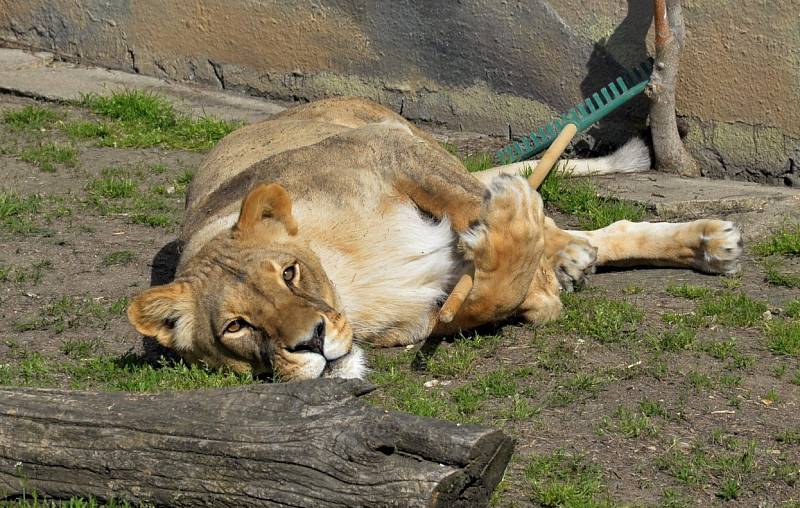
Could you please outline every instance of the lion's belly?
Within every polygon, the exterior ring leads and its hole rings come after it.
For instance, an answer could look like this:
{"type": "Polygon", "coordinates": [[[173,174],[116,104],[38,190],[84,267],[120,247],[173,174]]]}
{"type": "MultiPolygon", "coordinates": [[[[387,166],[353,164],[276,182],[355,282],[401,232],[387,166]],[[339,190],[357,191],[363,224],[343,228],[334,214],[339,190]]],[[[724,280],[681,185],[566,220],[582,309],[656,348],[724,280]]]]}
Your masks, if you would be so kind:
{"type": "Polygon", "coordinates": [[[312,244],[340,297],[343,309],[353,328],[355,337],[362,340],[383,342],[390,337],[393,343],[410,343],[423,339],[429,332],[434,310],[446,296],[464,269],[455,249],[455,235],[446,219],[437,223],[420,215],[412,205],[399,205],[382,214],[363,210],[342,213],[340,220],[317,231],[312,244]]]}

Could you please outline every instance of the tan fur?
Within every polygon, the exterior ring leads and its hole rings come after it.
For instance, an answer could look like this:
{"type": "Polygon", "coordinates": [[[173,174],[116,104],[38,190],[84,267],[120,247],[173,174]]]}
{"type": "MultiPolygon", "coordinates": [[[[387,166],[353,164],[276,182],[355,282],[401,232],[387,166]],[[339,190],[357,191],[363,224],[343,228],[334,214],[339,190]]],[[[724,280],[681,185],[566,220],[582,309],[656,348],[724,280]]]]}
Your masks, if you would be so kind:
{"type": "Polygon", "coordinates": [[[465,172],[461,163],[423,132],[389,110],[363,99],[340,97],[293,108],[265,122],[245,127],[224,138],[204,161],[190,187],[181,238],[184,248],[174,283],[146,291],[134,298],[128,314],[137,330],[180,352],[186,359],[238,370],[271,371],[282,380],[324,376],[359,377],[364,373],[363,356],[352,341],[391,346],[418,342],[431,335],[447,334],[517,315],[536,323],[554,319],[562,309],[558,291],[574,289],[597,264],[650,264],[689,267],[712,272],[733,271],[742,246],[734,225],[716,220],[675,225],[618,223],[594,232],[564,232],[543,214],[541,199],[523,179],[495,169],[474,176],[465,172]],[[439,306],[462,274],[473,274],[475,285],[451,323],[438,322],[439,306]]]}

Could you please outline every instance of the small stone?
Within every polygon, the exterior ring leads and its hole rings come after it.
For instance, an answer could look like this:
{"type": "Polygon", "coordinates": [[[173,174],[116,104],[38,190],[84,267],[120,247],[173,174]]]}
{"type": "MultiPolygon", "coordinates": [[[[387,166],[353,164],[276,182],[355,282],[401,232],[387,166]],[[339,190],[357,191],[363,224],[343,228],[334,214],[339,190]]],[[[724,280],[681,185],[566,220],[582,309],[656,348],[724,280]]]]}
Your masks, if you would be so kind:
{"type": "Polygon", "coordinates": [[[171,185],[165,189],[166,194],[170,195],[175,193],[175,186],[171,185]]]}
{"type": "Polygon", "coordinates": [[[763,319],[767,321],[771,320],[773,316],[769,310],[768,310],[763,313],[763,319]]]}

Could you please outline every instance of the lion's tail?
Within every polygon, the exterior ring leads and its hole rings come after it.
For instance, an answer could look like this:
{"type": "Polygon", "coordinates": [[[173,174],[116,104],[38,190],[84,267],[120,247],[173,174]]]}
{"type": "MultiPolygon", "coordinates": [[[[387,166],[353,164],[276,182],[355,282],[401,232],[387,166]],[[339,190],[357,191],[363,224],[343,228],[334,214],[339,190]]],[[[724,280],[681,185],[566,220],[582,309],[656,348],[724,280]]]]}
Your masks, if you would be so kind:
{"type": "Polygon", "coordinates": [[[564,172],[575,176],[598,175],[604,175],[618,173],[632,173],[650,170],[651,161],[648,148],[642,139],[637,137],[631,139],[613,153],[603,157],[588,159],[570,159],[563,162],[560,167],[564,172]]]}

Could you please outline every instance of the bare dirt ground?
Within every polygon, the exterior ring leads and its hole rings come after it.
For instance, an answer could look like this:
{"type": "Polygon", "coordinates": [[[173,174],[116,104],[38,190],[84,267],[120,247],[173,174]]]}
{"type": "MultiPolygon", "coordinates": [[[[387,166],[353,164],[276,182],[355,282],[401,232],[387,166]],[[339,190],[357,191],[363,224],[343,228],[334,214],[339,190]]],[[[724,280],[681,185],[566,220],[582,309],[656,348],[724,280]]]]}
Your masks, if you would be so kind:
{"type": "MultiPolygon", "coordinates": [[[[707,506],[798,506],[800,499],[800,355],[790,347],[777,351],[770,330],[773,323],[791,323],[792,302],[800,298],[800,290],[766,284],[762,258],[747,250],[741,278],[722,278],[673,269],[613,271],[593,275],[584,291],[568,299],[566,319],[541,329],[517,322],[419,348],[370,352],[374,381],[381,386],[372,399],[388,407],[499,427],[516,439],[515,456],[493,502],[500,506],[707,506]],[[741,293],[747,297],[720,309],[712,306],[741,293]]],[[[123,313],[128,297],[170,275],[171,251],[181,216],[185,175],[198,166],[202,153],[167,150],[99,148],[91,142],[69,141],[59,129],[14,130],[0,123],[0,190],[23,196],[40,195],[37,211],[28,222],[0,227],[0,363],[24,369],[33,352],[52,364],[74,361],[76,353],[112,357],[130,354],[153,362],[161,353],[131,329],[123,313]],[[135,181],[136,192],[157,201],[158,220],[147,219],[147,205],[128,205],[110,209],[97,200],[98,180],[117,174],[135,181]],[[46,172],[20,155],[26,147],[53,142],[73,145],[78,152],[74,165],[56,163],[54,172],[46,172]]],[[[67,119],[92,117],[84,110],[62,105],[43,104],[67,119]]],[[[35,101],[0,95],[0,112],[21,108],[35,101]]],[[[483,143],[452,141],[464,151],[500,146],[503,140],[488,139],[483,143]]],[[[37,385],[69,386],[69,374],[58,373],[37,385]]],[[[782,271],[797,274],[800,266],[796,259],[786,259],[782,271]]],[[[559,222],[568,224],[576,219],[551,210],[559,222]]],[[[37,379],[35,372],[5,382],[37,379]]]]}

